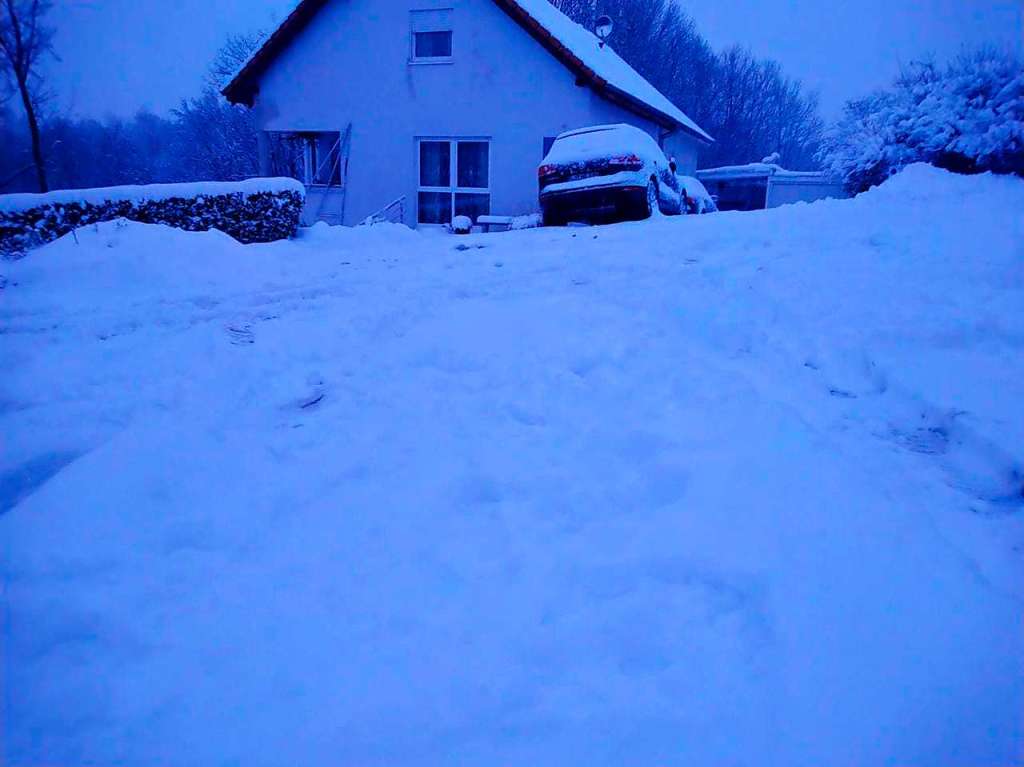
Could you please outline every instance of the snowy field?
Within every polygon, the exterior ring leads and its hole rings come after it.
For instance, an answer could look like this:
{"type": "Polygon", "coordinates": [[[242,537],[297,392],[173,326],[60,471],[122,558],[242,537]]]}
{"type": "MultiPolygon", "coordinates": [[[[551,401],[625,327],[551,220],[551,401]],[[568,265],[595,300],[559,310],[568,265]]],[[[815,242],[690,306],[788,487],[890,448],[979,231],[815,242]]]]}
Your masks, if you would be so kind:
{"type": "Polygon", "coordinates": [[[387,227],[307,230],[294,242],[242,247],[224,235],[116,222],[80,231],[13,263],[1,263],[0,320],[0,532],[3,586],[3,763],[13,765],[758,765],[1012,765],[1024,757],[1024,181],[989,177],[957,177],[918,165],[859,199],[613,226],[451,237],[387,227]]]}

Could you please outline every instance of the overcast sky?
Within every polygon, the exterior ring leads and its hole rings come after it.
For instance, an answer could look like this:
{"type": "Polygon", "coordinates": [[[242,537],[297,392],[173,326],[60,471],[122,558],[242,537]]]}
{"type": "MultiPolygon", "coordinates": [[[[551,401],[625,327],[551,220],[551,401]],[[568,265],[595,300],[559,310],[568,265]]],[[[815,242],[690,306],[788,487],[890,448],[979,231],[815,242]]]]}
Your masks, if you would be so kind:
{"type": "MultiPolygon", "coordinates": [[[[820,92],[825,117],[835,117],[844,101],[886,84],[902,64],[933,54],[941,59],[954,53],[965,43],[992,42],[1021,50],[1023,0],[711,0],[680,0],[716,49],[737,43],[780,61],[787,72],[820,92]]],[[[52,64],[52,79],[61,107],[85,116],[130,115],[142,107],[163,113],[196,91],[208,62],[227,34],[266,27],[281,17],[288,0],[57,0],[52,12],[57,31],[55,45],[61,60],[52,64]]]]}

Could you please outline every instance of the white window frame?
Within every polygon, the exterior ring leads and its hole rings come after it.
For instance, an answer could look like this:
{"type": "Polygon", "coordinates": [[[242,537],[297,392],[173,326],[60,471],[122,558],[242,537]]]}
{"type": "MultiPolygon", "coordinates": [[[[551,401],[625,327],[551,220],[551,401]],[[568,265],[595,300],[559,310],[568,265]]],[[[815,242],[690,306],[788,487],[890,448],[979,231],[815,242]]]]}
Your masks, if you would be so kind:
{"type": "Polygon", "coordinates": [[[491,199],[493,186],[492,171],[492,141],[490,137],[418,137],[415,144],[417,189],[416,206],[416,218],[417,226],[443,226],[443,224],[424,223],[420,221],[419,195],[421,192],[446,193],[450,195],[450,219],[454,221],[456,194],[485,194],[491,199]],[[458,185],[458,147],[459,143],[482,143],[487,145],[487,176],[488,184],[487,188],[462,187],[458,185]],[[448,187],[421,185],[422,176],[421,170],[422,151],[420,146],[424,143],[449,143],[449,164],[450,182],[448,187]]]}
{"type": "MultiPolygon", "coordinates": [[[[454,61],[455,41],[453,15],[455,11],[451,8],[440,8],[436,9],[410,10],[409,64],[450,64],[454,61]],[[447,56],[418,57],[416,53],[416,35],[420,33],[430,33],[432,32],[448,32],[451,37],[451,53],[447,56]],[[417,25],[414,20],[417,14],[429,13],[432,12],[449,13],[449,23],[445,25],[439,25],[438,28],[417,29],[417,25]]],[[[428,28],[434,26],[427,24],[428,28]]]]}

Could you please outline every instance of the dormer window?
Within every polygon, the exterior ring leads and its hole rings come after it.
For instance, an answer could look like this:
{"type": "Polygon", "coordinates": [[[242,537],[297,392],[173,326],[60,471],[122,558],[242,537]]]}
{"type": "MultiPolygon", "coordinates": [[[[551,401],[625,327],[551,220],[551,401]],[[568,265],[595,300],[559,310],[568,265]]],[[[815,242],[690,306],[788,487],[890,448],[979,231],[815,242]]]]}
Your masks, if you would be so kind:
{"type": "Polygon", "coordinates": [[[411,53],[410,62],[415,63],[443,63],[452,61],[453,49],[452,9],[411,11],[411,53]]]}

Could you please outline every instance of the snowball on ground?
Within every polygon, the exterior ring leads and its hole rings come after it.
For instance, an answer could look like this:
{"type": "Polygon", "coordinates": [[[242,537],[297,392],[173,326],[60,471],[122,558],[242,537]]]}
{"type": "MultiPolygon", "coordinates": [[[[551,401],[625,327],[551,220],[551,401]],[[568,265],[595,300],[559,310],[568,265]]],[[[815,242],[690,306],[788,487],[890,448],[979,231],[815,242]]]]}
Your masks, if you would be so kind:
{"type": "Polygon", "coordinates": [[[1021,447],[1024,443],[1024,285],[1020,270],[1024,182],[1010,178],[958,177],[918,166],[854,200],[597,227],[438,238],[397,226],[308,228],[294,241],[243,247],[226,236],[131,223],[88,227],[0,268],[0,356],[7,368],[0,382],[0,571],[4,592],[4,760],[12,764],[761,765],[1014,764],[1024,735],[1021,447]]]}

